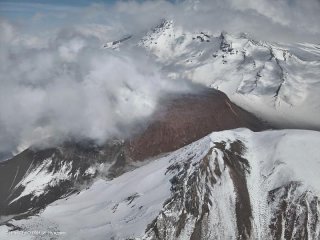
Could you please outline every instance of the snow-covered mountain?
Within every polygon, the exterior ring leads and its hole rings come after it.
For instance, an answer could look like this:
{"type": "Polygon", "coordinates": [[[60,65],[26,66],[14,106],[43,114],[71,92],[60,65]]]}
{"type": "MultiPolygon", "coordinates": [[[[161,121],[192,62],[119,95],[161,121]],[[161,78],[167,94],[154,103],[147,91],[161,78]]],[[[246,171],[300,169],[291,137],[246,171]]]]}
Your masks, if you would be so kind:
{"type": "Polygon", "coordinates": [[[157,59],[163,67],[163,71],[169,75],[172,79],[183,78],[223,91],[235,103],[258,116],[282,127],[292,127],[316,129],[320,129],[320,101],[319,97],[320,87],[320,46],[315,44],[283,44],[255,40],[247,34],[232,35],[225,32],[217,35],[207,32],[189,32],[169,21],[164,20],[161,24],[145,35],[138,44],[143,47],[157,59]]]}
{"type": "Polygon", "coordinates": [[[76,194],[52,203],[42,212],[27,219],[13,220],[0,227],[0,239],[30,239],[29,235],[19,235],[19,231],[33,232],[38,231],[42,233],[41,239],[84,239],[92,238],[97,239],[320,239],[320,223],[318,171],[319,167],[318,150],[320,136],[318,132],[302,130],[286,130],[255,133],[245,129],[239,129],[213,133],[187,146],[165,156],[155,159],[148,164],[109,181],[98,179],[91,187],[76,194]],[[56,236],[50,235],[50,231],[61,232],[56,236]],[[7,230],[12,230],[14,234],[9,234],[7,230]]]}
{"type": "Polygon", "coordinates": [[[320,132],[304,130],[269,130],[273,128],[287,128],[320,129],[320,80],[320,46],[313,44],[286,44],[258,41],[246,34],[231,35],[225,32],[217,34],[205,31],[189,32],[170,21],[163,20],[161,24],[143,36],[128,35],[118,40],[107,43],[102,51],[124,50],[133,47],[142,50],[156,60],[164,73],[173,80],[183,78],[206,86],[191,93],[171,93],[162,97],[154,113],[147,121],[137,125],[130,137],[119,140],[111,140],[101,145],[88,141],[72,141],[46,149],[30,148],[10,159],[0,163],[0,239],[165,239],[197,240],[207,239],[320,239],[319,176],[320,162],[319,158],[320,132]]]}

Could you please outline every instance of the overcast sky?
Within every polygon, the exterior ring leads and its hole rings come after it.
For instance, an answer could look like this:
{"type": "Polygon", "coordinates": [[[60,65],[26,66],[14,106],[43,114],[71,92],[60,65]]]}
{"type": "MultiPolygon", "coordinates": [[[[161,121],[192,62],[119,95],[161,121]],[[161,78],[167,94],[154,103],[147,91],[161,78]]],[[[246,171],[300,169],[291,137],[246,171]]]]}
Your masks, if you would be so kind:
{"type": "Polygon", "coordinates": [[[66,1],[58,0],[50,1],[36,0],[30,1],[12,0],[10,1],[0,1],[0,16],[22,25],[26,28],[36,30],[51,27],[84,23],[91,24],[101,24],[120,28],[119,31],[135,31],[143,29],[162,18],[171,18],[186,28],[205,29],[214,31],[247,32],[258,38],[283,41],[295,41],[320,43],[320,0],[205,0],[149,1],[123,1],[107,0],[101,1],[77,0],[66,1]]]}

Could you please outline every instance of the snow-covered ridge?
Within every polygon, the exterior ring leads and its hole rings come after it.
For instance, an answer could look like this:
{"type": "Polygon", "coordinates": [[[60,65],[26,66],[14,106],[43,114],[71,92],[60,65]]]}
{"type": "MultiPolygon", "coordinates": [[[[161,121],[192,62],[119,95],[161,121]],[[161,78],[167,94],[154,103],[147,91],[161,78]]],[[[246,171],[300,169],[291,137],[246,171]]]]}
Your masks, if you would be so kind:
{"type": "Polygon", "coordinates": [[[68,174],[71,170],[72,166],[72,163],[64,163],[59,172],[52,172],[48,171],[53,158],[48,158],[43,161],[40,165],[35,168],[22,179],[14,188],[22,187],[23,189],[20,195],[11,201],[10,204],[23,197],[31,194],[33,199],[39,196],[45,192],[45,189],[51,186],[52,187],[60,181],[68,179],[68,174]]]}
{"type": "Polygon", "coordinates": [[[233,130],[213,133],[200,140],[130,172],[124,174],[110,181],[98,180],[88,189],[84,190],[77,195],[73,195],[50,204],[40,215],[23,220],[11,221],[5,226],[0,226],[0,238],[17,239],[19,231],[48,231],[53,228],[66,233],[57,237],[57,239],[196,239],[281,239],[287,238],[300,239],[308,235],[310,239],[318,239],[320,235],[319,219],[320,215],[319,200],[320,190],[318,182],[318,170],[320,166],[318,148],[320,141],[320,136],[318,132],[302,130],[286,130],[255,133],[245,129],[233,130]],[[7,234],[9,229],[16,231],[17,235],[7,234]]]}
{"type": "Polygon", "coordinates": [[[113,50],[119,49],[119,47],[121,43],[126,41],[130,39],[132,36],[130,35],[126,35],[128,36],[125,36],[122,38],[118,40],[109,42],[104,45],[103,47],[109,49],[107,48],[115,49],[113,50]]]}
{"type": "Polygon", "coordinates": [[[287,44],[273,43],[255,40],[247,34],[232,35],[224,32],[217,36],[205,31],[194,33],[186,31],[171,21],[163,21],[159,26],[145,35],[138,44],[143,47],[154,56],[163,66],[163,70],[172,78],[185,78],[225,92],[232,101],[244,108],[273,123],[279,124],[280,126],[319,129],[320,109],[319,93],[320,89],[320,46],[313,44],[287,44]]]}
{"type": "Polygon", "coordinates": [[[118,162],[122,160],[123,148],[123,142],[111,141],[102,146],[96,146],[89,143],[85,145],[68,143],[56,148],[37,150],[28,149],[9,160],[0,164],[1,176],[2,181],[0,188],[2,194],[0,198],[0,216],[10,215],[9,219],[22,215],[26,216],[35,214],[50,203],[59,199],[80,191],[82,189],[90,186],[96,176],[99,175],[104,178],[112,178],[133,167],[134,164],[125,164],[122,166],[117,166],[118,162]]]}

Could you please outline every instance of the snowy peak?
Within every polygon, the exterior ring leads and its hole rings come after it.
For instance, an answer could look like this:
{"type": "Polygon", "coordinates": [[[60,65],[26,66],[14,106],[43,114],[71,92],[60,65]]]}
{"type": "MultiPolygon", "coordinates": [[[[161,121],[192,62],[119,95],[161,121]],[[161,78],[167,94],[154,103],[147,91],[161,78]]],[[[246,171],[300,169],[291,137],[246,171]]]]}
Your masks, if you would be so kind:
{"type": "Polygon", "coordinates": [[[303,146],[293,154],[287,155],[287,150],[294,145],[300,145],[303,138],[312,139],[319,142],[316,132],[292,131],[265,132],[254,134],[243,130],[215,133],[211,134],[210,141],[206,154],[200,158],[188,157],[188,161],[182,161],[171,165],[167,170],[175,176],[170,179],[172,195],[164,204],[163,208],[157,217],[147,228],[146,239],[266,239],[301,239],[308,235],[311,239],[319,239],[319,189],[316,182],[315,167],[317,162],[312,153],[307,156],[312,158],[305,163],[301,163],[300,153],[308,150],[312,143],[305,150],[303,146]],[[302,180],[302,175],[308,171],[312,178],[302,180]],[[301,170],[299,164],[307,164],[306,169],[301,170]],[[260,144],[270,141],[266,146],[260,144]],[[291,157],[296,153],[297,157],[291,157]]]}
{"type": "Polygon", "coordinates": [[[218,89],[226,93],[230,99],[246,109],[271,122],[283,127],[284,122],[290,127],[296,127],[318,129],[320,125],[315,119],[320,119],[320,107],[318,98],[320,67],[320,47],[313,44],[286,44],[257,41],[247,34],[234,35],[223,32],[219,35],[202,32],[195,33],[189,32],[167,20],[162,27],[150,32],[143,37],[139,44],[152,54],[158,62],[162,64],[164,72],[173,79],[182,78],[214,88],[218,89]]]}
{"type": "Polygon", "coordinates": [[[167,155],[156,159],[148,164],[120,176],[110,181],[100,179],[87,189],[82,190],[79,195],[73,195],[49,205],[43,212],[28,219],[11,221],[0,227],[0,238],[15,239],[13,235],[6,234],[7,230],[17,231],[21,230],[28,231],[40,230],[45,231],[54,226],[55,230],[65,232],[59,239],[77,239],[82,238],[111,239],[215,239],[300,239],[307,236],[311,239],[318,239],[320,235],[319,219],[320,215],[319,186],[317,180],[319,163],[316,155],[310,150],[317,151],[320,137],[318,132],[286,130],[255,133],[245,129],[217,132],[167,155]],[[85,220],[74,223],[75,218],[85,220]]]}
{"type": "MultiPolygon", "coordinates": [[[[216,142],[213,147],[209,148],[207,154],[197,161],[190,161],[178,162],[172,165],[168,168],[168,172],[175,173],[173,178],[170,179],[172,192],[171,197],[164,204],[163,209],[155,220],[147,229],[147,237],[153,239],[157,238],[164,239],[225,239],[236,236],[240,239],[247,239],[251,234],[251,221],[252,215],[250,203],[250,199],[246,183],[246,174],[250,172],[250,167],[248,161],[243,156],[245,146],[239,140],[229,143],[229,148],[228,150],[225,142],[216,142]],[[228,203],[232,205],[232,208],[225,205],[224,199],[220,199],[222,194],[230,196],[228,203]]],[[[193,159],[192,155],[189,159],[193,159]]]]}
{"type": "Polygon", "coordinates": [[[157,217],[148,225],[143,239],[285,239],[289,238],[300,239],[308,235],[312,239],[319,239],[320,230],[318,218],[320,214],[319,209],[319,190],[315,168],[318,163],[313,153],[307,153],[308,160],[302,164],[300,156],[312,148],[313,144],[309,144],[295,149],[294,153],[288,155],[288,149],[301,144],[303,139],[314,140],[314,145],[319,142],[318,133],[303,131],[275,131],[255,133],[245,130],[235,130],[215,133],[178,151],[182,158],[175,159],[168,168],[166,174],[170,173],[171,193],[170,197],[164,202],[163,207],[157,217]],[[303,178],[305,172],[309,172],[310,178],[303,178]],[[183,151],[189,151],[193,149],[188,155],[182,154],[183,151]],[[305,169],[301,170],[301,165],[307,165],[305,169]]]}

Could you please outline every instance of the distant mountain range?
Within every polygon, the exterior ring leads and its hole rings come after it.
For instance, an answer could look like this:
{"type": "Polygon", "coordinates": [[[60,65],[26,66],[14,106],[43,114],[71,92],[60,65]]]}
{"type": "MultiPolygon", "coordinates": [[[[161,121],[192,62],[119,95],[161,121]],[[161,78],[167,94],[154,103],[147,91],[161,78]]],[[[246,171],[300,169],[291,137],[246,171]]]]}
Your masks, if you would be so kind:
{"type": "Polygon", "coordinates": [[[173,22],[164,20],[160,25],[146,34],[138,44],[143,47],[149,52],[163,65],[163,69],[172,79],[183,78],[223,91],[233,102],[255,114],[281,127],[320,129],[320,104],[319,97],[320,85],[319,81],[320,71],[320,45],[303,43],[295,44],[287,44],[258,41],[246,34],[232,35],[224,32],[216,36],[208,32],[191,33],[175,26],[173,22]]]}

